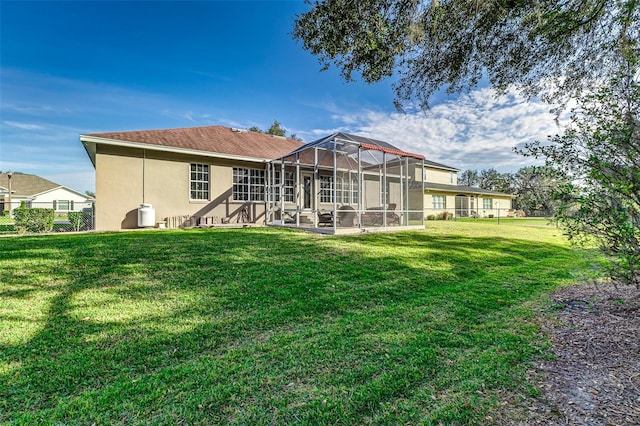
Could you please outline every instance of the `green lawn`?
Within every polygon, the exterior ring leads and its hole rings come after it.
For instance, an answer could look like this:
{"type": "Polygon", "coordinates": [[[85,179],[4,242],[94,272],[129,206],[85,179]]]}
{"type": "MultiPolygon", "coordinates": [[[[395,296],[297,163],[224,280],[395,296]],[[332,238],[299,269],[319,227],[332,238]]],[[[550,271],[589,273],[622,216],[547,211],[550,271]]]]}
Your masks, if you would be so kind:
{"type": "Polygon", "coordinates": [[[545,356],[548,343],[536,323],[549,291],[580,279],[597,257],[592,253],[570,249],[557,230],[538,219],[500,222],[428,222],[425,231],[342,237],[326,237],[269,228],[160,231],[0,238],[0,423],[129,424],[360,424],[369,422],[377,424],[486,424],[506,415],[518,418],[537,389],[524,378],[532,360],[545,356]]]}

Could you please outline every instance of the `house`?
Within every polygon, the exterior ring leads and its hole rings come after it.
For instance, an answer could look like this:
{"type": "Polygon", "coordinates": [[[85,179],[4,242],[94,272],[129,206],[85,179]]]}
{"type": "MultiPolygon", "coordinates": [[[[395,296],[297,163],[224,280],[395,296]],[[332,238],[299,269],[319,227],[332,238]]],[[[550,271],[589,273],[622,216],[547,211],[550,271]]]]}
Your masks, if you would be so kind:
{"type": "Polygon", "coordinates": [[[11,211],[21,206],[37,208],[53,208],[59,216],[69,212],[80,211],[92,207],[94,201],[92,197],[75,190],[35,175],[15,172],[16,173],[0,173],[0,212],[11,211]]]}
{"type": "Polygon", "coordinates": [[[392,227],[424,227],[425,204],[434,194],[425,195],[425,176],[438,183],[451,172],[454,177],[441,192],[455,196],[464,195],[455,189],[456,169],[426,161],[422,155],[405,152],[383,141],[342,133],[337,133],[307,144],[287,138],[221,126],[117,132],[80,135],[81,140],[96,170],[96,230],[111,230],[138,228],[142,215],[153,211],[152,225],[166,222],[169,227],[247,222],[307,228],[333,233],[392,227]]]}
{"type": "Polygon", "coordinates": [[[211,221],[228,222],[247,221],[265,223],[265,168],[267,162],[302,146],[302,142],[282,137],[220,126],[104,133],[79,136],[96,170],[96,209],[95,226],[97,230],[113,230],[137,228],[140,204],[151,204],[157,222],[168,219],[170,226],[183,218],[192,223],[191,218],[206,218],[211,221]]]}
{"type": "Polygon", "coordinates": [[[428,217],[433,216],[437,217],[445,213],[453,217],[494,217],[511,215],[513,195],[474,187],[458,185],[457,180],[458,169],[434,162],[425,160],[425,211],[428,217]]]}

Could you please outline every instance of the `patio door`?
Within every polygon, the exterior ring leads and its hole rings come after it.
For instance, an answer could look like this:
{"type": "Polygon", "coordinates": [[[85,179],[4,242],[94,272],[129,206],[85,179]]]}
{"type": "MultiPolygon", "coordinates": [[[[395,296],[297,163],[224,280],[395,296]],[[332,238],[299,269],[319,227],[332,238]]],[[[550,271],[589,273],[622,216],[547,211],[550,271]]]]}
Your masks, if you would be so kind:
{"type": "Polygon", "coordinates": [[[469,217],[469,201],[467,195],[458,194],[455,198],[455,202],[456,216],[461,217],[469,217]]]}
{"type": "Polygon", "coordinates": [[[303,201],[302,205],[303,209],[312,209],[313,197],[313,175],[309,174],[302,174],[303,187],[302,189],[303,201]]]}

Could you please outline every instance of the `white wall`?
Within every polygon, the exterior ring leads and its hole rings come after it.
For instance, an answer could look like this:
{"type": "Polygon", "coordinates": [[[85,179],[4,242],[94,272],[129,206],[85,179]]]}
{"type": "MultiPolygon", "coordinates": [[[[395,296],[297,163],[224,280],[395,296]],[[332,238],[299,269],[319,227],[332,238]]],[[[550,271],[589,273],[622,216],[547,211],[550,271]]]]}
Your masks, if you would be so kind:
{"type": "MultiPolygon", "coordinates": [[[[73,210],[69,209],[63,211],[82,211],[83,208],[91,207],[91,200],[86,196],[81,195],[64,187],[60,187],[40,194],[36,197],[34,197],[31,203],[32,207],[53,208],[53,201],[65,200],[69,201],[73,201],[73,210]]],[[[15,207],[19,207],[19,203],[17,206],[13,203],[15,207]]],[[[58,207],[56,210],[61,211],[58,207]]]]}

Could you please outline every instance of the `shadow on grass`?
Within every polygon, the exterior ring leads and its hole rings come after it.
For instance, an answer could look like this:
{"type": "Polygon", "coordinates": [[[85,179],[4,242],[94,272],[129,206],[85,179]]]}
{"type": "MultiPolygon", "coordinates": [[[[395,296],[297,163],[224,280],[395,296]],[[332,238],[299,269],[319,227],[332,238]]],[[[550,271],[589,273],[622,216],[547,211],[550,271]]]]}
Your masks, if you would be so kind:
{"type": "Polygon", "coordinates": [[[513,327],[524,320],[513,313],[514,308],[571,277],[570,269],[580,264],[579,254],[562,246],[496,238],[478,240],[416,232],[325,238],[284,230],[246,229],[232,230],[146,232],[10,239],[0,247],[0,294],[12,303],[12,312],[0,309],[0,383],[0,421],[19,422],[132,423],[256,423],[342,423],[434,421],[478,422],[494,399],[477,395],[480,390],[522,386],[513,382],[513,367],[537,352],[534,330],[513,327]],[[2,336],[17,336],[9,327],[28,321],[32,302],[44,306],[37,329],[16,344],[2,336]]]}

